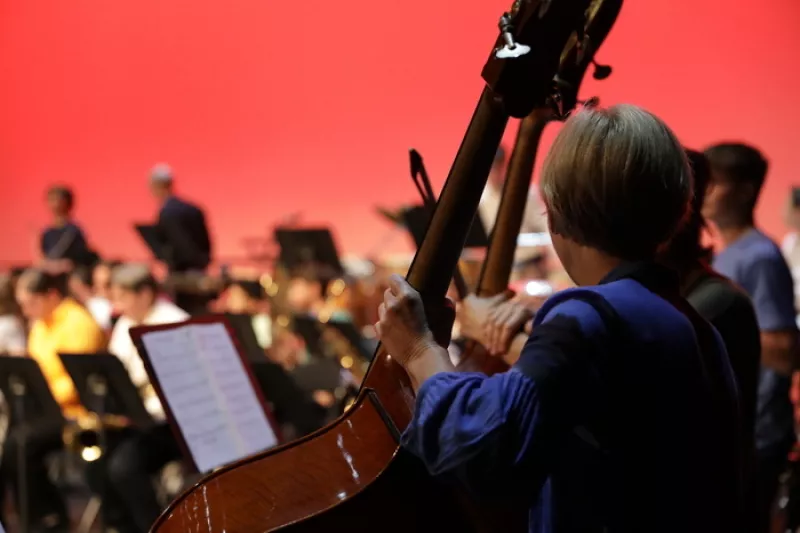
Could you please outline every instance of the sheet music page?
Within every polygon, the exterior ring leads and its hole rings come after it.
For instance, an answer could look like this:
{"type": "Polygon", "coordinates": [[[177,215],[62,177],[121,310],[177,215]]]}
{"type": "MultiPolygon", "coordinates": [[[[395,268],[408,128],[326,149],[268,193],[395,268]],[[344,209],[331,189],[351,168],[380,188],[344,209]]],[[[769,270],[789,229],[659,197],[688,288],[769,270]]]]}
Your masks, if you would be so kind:
{"type": "Polygon", "coordinates": [[[275,445],[277,440],[224,324],[195,325],[143,334],[142,340],[168,405],[183,434],[189,450],[199,470],[206,472],[275,445]]]}
{"type": "Polygon", "coordinates": [[[231,337],[225,325],[221,323],[212,324],[197,324],[190,326],[200,347],[209,371],[213,376],[218,396],[225,409],[229,423],[232,427],[240,452],[239,459],[272,447],[278,443],[277,438],[231,337]]]}

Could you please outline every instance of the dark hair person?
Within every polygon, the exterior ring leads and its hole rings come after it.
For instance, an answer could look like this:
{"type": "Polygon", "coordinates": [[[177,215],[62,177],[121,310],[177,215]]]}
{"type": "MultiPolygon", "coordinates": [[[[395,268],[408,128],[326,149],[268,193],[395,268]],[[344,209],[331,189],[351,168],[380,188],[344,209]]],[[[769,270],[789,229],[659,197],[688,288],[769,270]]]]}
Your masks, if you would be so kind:
{"type": "Polygon", "coordinates": [[[508,372],[491,376],[455,372],[446,350],[436,344],[425,317],[419,294],[400,277],[393,277],[380,310],[379,335],[392,358],[406,369],[417,392],[415,416],[402,437],[403,446],[422,460],[432,475],[458,480],[483,501],[511,502],[529,507],[530,532],[608,531],[689,532],[732,531],[741,526],[741,457],[735,384],[724,346],[712,328],[680,298],[678,277],[656,262],[657,250],[672,237],[687,213],[692,192],[691,174],[683,149],[669,128],[658,118],[636,106],[622,105],[604,109],[584,109],[566,120],[543,165],[541,187],[555,252],[578,287],[551,296],[536,316],[532,333],[516,365],[508,372]]]}
{"type": "MultiPolygon", "coordinates": [[[[703,246],[703,235],[707,224],[702,212],[710,179],[709,162],[703,153],[687,149],[687,156],[693,171],[694,191],[691,209],[688,219],[663,251],[661,257],[662,261],[676,269],[681,281],[681,293],[700,315],[716,328],[724,342],[739,389],[745,459],[747,463],[747,494],[748,510],[755,511],[749,506],[755,502],[752,479],[757,388],[760,365],[760,342],[758,325],[752,303],[746,293],[728,279],[714,272],[708,265],[711,258],[711,249],[703,246]]],[[[756,531],[756,525],[748,521],[748,531],[756,531]]],[[[751,522],[755,516],[747,516],[751,522]]]]}
{"type": "Polygon", "coordinates": [[[759,517],[758,532],[768,532],[771,512],[780,477],[787,464],[787,455],[795,441],[793,409],[790,399],[791,373],[797,362],[797,332],[793,280],[788,266],[777,244],[757,228],[754,221],[754,211],[770,165],[758,149],[743,143],[730,142],[715,145],[704,151],[710,163],[711,177],[703,208],[704,215],[715,227],[723,246],[713,261],[713,268],[736,283],[750,296],[759,326],[761,350],[755,430],[756,462],[756,489],[758,493],[759,517]]]}
{"type": "Polygon", "coordinates": [[[79,225],[74,221],[72,215],[75,202],[74,193],[69,187],[58,185],[48,189],[46,199],[52,218],[51,224],[42,232],[40,240],[40,251],[45,264],[50,271],[67,272],[76,266],[92,267],[98,260],[97,254],[90,249],[83,231],[79,225]]]}

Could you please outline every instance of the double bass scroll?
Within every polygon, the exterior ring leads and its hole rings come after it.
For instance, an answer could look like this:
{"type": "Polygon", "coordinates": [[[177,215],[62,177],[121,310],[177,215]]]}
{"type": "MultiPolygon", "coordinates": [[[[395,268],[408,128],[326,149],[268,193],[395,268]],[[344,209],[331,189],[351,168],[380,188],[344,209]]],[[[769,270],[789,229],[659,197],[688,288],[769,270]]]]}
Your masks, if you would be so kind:
{"type": "MultiPolygon", "coordinates": [[[[527,529],[527,508],[508,513],[472,502],[464,506],[461,495],[432,479],[419,461],[399,447],[399,436],[413,416],[414,395],[406,374],[380,346],[352,408],[330,425],[298,441],[253,456],[213,472],[177,498],[154,523],[152,533],[262,533],[275,531],[310,532],[333,531],[395,533],[456,531],[463,532],[521,532],[527,529]]],[[[437,203],[425,237],[409,269],[407,280],[420,292],[431,324],[440,340],[449,335],[453,309],[446,307],[446,295],[509,116],[527,107],[525,114],[547,100],[562,52],[571,34],[583,26],[583,15],[589,0],[517,0],[511,12],[503,17],[500,35],[483,72],[487,82],[437,203]]]]}

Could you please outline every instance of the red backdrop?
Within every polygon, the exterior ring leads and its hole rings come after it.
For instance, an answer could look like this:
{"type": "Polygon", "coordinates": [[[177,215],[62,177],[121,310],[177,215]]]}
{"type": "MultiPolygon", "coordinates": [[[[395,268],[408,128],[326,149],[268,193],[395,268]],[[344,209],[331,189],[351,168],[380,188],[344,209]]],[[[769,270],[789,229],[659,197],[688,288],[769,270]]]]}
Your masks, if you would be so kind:
{"type": "MultiPolygon", "coordinates": [[[[0,0],[0,228],[0,259],[13,262],[30,259],[34,234],[46,221],[42,193],[51,182],[73,185],[78,197],[77,215],[100,252],[122,258],[145,258],[146,252],[130,229],[131,222],[152,218],[155,208],[147,192],[147,171],[154,162],[167,161],[174,167],[180,192],[206,206],[220,256],[241,256],[243,237],[265,234],[274,221],[300,210],[308,223],[331,223],[343,250],[358,253],[405,247],[405,238],[387,239],[388,225],[372,214],[375,204],[391,206],[415,199],[408,175],[407,148],[421,150],[437,187],[443,180],[481,88],[480,69],[495,36],[497,18],[509,1],[403,0],[304,1],[114,0],[0,0]]],[[[620,19],[598,57],[615,68],[611,79],[586,84],[584,95],[599,95],[604,104],[627,102],[643,105],[666,119],[687,145],[698,147],[719,139],[745,139],[764,149],[773,165],[759,212],[760,222],[777,238],[783,233],[779,208],[798,167],[797,129],[800,113],[796,100],[800,4],[795,0],[765,0],[756,3],[725,0],[626,0],[620,19]]]]}

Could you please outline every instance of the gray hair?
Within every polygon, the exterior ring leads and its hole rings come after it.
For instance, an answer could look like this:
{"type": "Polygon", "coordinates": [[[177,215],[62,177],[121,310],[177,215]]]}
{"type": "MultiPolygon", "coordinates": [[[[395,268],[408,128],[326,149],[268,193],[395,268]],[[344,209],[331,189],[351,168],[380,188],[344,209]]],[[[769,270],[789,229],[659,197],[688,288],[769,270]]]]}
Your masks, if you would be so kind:
{"type": "Polygon", "coordinates": [[[112,270],[111,277],[111,285],[130,291],[138,293],[148,288],[154,292],[158,292],[158,284],[149,267],[143,264],[135,264],[125,264],[118,266],[112,270]]]}
{"type": "Polygon", "coordinates": [[[544,162],[540,185],[552,232],[620,258],[629,260],[652,259],[660,247],[669,241],[687,215],[692,192],[692,176],[684,150],[674,134],[663,121],[647,111],[632,105],[618,105],[607,109],[585,108],[568,119],[556,138],[544,162]]]}

